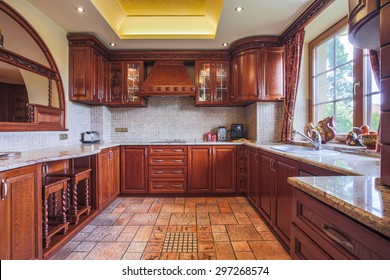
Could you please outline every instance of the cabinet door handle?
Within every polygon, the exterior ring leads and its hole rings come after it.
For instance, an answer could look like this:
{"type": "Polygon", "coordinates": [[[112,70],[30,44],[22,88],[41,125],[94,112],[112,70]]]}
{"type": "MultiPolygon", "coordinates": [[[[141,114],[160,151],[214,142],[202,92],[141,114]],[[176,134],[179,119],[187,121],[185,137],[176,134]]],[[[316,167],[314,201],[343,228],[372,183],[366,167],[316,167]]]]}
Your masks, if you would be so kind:
{"type": "Polygon", "coordinates": [[[340,245],[349,249],[354,249],[354,245],[350,242],[348,240],[341,232],[325,224],[322,224],[322,229],[325,234],[331,239],[340,245]],[[344,240],[343,240],[336,236],[328,230],[332,229],[335,231],[336,231],[346,239],[344,240]]]}
{"type": "Polygon", "coordinates": [[[163,160],[161,159],[154,159],[153,162],[163,162],[163,160]]]}
{"type": "Polygon", "coordinates": [[[182,187],[182,184],[173,184],[173,187],[176,188],[182,187]]]}
{"type": "Polygon", "coordinates": [[[181,160],[172,160],[172,162],[183,162],[183,160],[179,159],[181,160]]]}
{"type": "Polygon", "coordinates": [[[161,170],[160,170],[156,170],[152,172],[155,174],[161,174],[165,172],[161,170]]]}
{"type": "Polygon", "coordinates": [[[181,174],[182,172],[182,170],[173,170],[172,173],[175,174],[181,174]]]}
{"type": "Polygon", "coordinates": [[[7,197],[8,191],[8,186],[5,180],[3,179],[2,178],[1,185],[1,192],[2,192],[1,196],[1,200],[3,200],[7,197]]]}
{"type": "Polygon", "coordinates": [[[182,152],[182,149],[174,149],[171,151],[176,152],[182,152]]]}
{"type": "Polygon", "coordinates": [[[163,152],[165,150],[161,149],[158,149],[153,151],[157,152],[163,152]]]}
{"type": "Polygon", "coordinates": [[[154,184],[153,186],[156,188],[161,188],[164,186],[161,184],[154,184]]]}

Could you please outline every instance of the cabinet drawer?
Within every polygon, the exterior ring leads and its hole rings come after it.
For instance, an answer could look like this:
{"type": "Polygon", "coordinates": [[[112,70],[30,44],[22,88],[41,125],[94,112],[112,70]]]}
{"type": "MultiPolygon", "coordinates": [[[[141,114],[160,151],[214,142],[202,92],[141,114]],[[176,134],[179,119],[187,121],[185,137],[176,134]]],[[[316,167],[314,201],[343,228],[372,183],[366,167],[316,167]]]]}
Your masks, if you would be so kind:
{"type": "Polygon", "coordinates": [[[153,167],[149,167],[149,176],[152,177],[168,177],[183,178],[187,177],[187,168],[184,166],[171,167],[151,166],[153,167]]]}
{"type": "Polygon", "coordinates": [[[349,259],[390,259],[390,241],[386,238],[368,229],[364,226],[334,209],[314,198],[301,191],[294,188],[293,193],[293,222],[327,253],[332,258],[341,260],[343,256],[349,259]]]}
{"type": "Polygon", "coordinates": [[[149,153],[151,156],[156,155],[187,155],[187,147],[185,146],[153,146],[149,147],[149,153]]]}
{"type": "Polygon", "coordinates": [[[150,179],[150,183],[149,188],[150,193],[184,193],[186,190],[186,179],[177,180],[169,179],[163,180],[165,179],[150,179]]]}
{"type": "Polygon", "coordinates": [[[291,225],[290,246],[290,256],[295,260],[328,260],[332,258],[327,254],[314,242],[304,233],[296,226],[293,224],[291,225]]]}
{"type": "Polygon", "coordinates": [[[149,165],[187,165],[187,157],[185,156],[150,156],[149,159],[149,165]]]}

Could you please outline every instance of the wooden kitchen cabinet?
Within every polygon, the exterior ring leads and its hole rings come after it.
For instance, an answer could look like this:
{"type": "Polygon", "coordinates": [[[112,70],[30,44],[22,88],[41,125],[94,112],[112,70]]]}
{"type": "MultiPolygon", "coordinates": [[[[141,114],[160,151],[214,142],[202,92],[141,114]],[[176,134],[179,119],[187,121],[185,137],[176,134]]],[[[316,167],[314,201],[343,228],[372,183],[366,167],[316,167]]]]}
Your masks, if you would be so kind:
{"type": "Polygon", "coordinates": [[[248,149],[246,146],[238,146],[237,149],[237,191],[246,195],[247,193],[248,182],[247,173],[248,163],[247,165],[248,149]]]}
{"type": "Polygon", "coordinates": [[[292,229],[290,249],[290,254],[293,259],[385,259],[390,259],[390,243],[389,239],[363,225],[324,203],[298,189],[292,187],[293,191],[292,225],[292,229]]]}
{"type": "Polygon", "coordinates": [[[196,94],[195,101],[196,105],[230,105],[230,63],[227,61],[210,62],[206,61],[196,61],[195,66],[196,76],[195,74],[196,88],[195,86],[196,94]]]}
{"type": "Polygon", "coordinates": [[[143,194],[148,193],[148,146],[121,146],[121,194],[143,194]]]}
{"type": "Polygon", "coordinates": [[[236,146],[228,146],[222,145],[220,146],[190,146],[188,153],[188,193],[232,193],[236,192],[236,146]]]}
{"type": "Polygon", "coordinates": [[[106,58],[92,47],[84,46],[71,46],[69,49],[69,88],[70,100],[91,105],[103,105],[107,104],[107,82],[108,62],[106,58]]]}
{"type": "Polygon", "coordinates": [[[260,180],[259,173],[259,153],[257,149],[255,148],[248,148],[247,157],[247,182],[248,186],[247,195],[248,198],[257,209],[258,205],[258,201],[259,197],[258,198],[259,178],[260,180]]]}
{"type": "Polygon", "coordinates": [[[259,101],[277,101],[284,98],[284,86],[285,82],[284,67],[284,47],[264,47],[257,49],[252,49],[239,52],[234,56],[233,63],[234,104],[247,104],[259,101]]]}
{"type": "Polygon", "coordinates": [[[359,0],[349,0],[349,14],[348,18],[349,28],[349,41],[355,46],[359,48],[377,49],[381,47],[380,40],[380,1],[376,0],[367,0],[363,1],[359,0]]]}
{"type": "Polygon", "coordinates": [[[38,259],[42,258],[42,208],[41,179],[40,166],[34,165],[26,167],[11,170],[0,173],[1,187],[0,214],[0,259],[3,260],[11,259],[16,260],[23,260],[38,259]]]}
{"type": "Polygon", "coordinates": [[[287,182],[288,177],[298,176],[297,162],[293,160],[288,159],[267,153],[261,151],[260,156],[260,169],[261,171],[259,189],[259,198],[258,209],[267,222],[271,225],[288,248],[289,245],[291,216],[292,194],[292,188],[287,182]]]}
{"type": "Polygon", "coordinates": [[[120,152],[119,147],[110,148],[104,149],[97,155],[97,163],[98,165],[97,169],[98,182],[97,180],[98,196],[98,209],[102,210],[118,196],[120,192],[120,152]]]}
{"type": "Polygon", "coordinates": [[[149,193],[185,193],[187,190],[187,146],[149,146],[149,193]]]}
{"type": "Polygon", "coordinates": [[[127,61],[123,62],[117,61],[113,61],[109,63],[109,106],[115,107],[126,106],[138,106],[142,107],[146,106],[146,100],[140,96],[140,85],[142,84],[144,77],[144,65],[143,61],[127,61]]]}

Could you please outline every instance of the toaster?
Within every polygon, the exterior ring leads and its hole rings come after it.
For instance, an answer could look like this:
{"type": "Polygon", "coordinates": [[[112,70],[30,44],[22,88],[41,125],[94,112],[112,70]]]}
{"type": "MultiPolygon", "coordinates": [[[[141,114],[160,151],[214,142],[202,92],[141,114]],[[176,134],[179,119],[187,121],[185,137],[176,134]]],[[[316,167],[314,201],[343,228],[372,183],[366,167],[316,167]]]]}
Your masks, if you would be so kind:
{"type": "Polygon", "coordinates": [[[100,134],[96,131],[87,131],[81,134],[81,142],[84,143],[99,143],[100,141],[100,134]]]}

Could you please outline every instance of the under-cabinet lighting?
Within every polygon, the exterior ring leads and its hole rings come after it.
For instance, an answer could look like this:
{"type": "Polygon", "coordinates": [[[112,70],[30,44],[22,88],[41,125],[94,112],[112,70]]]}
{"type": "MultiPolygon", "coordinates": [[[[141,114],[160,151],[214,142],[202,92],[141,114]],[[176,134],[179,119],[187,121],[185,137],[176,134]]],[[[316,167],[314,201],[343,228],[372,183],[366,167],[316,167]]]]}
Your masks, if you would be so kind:
{"type": "Polygon", "coordinates": [[[111,47],[115,47],[116,45],[116,43],[112,42],[109,44],[111,47]]]}
{"type": "Polygon", "coordinates": [[[238,7],[237,7],[234,9],[238,12],[241,12],[244,8],[240,6],[238,7]]]}
{"type": "Polygon", "coordinates": [[[221,45],[223,45],[225,47],[229,45],[229,43],[225,42],[221,45]]]}
{"type": "Polygon", "coordinates": [[[80,13],[84,13],[85,11],[86,10],[82,7],[76,7],[76,10],[80,13]]]}

